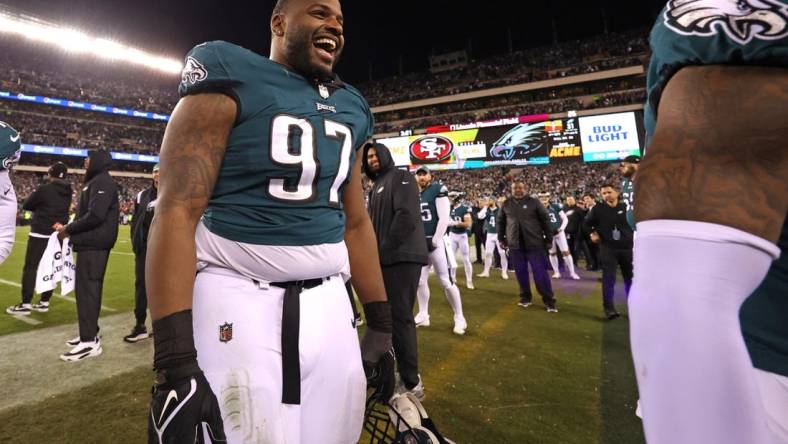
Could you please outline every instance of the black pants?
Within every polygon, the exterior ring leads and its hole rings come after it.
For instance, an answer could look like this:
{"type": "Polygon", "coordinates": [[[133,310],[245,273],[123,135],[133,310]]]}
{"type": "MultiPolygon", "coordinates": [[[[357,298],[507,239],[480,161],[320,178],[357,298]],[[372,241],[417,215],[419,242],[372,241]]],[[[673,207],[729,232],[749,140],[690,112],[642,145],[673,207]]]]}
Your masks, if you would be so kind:
{"type": "Polygon", "coordinates": [[[486,240],[486,234],[483,229],[483,227],[480,227],[474,230],[475,242],[476,259],[476,263],[483,263],[483,259],[482,248],[485,244],[486,240]]]}
{"type": "Polygon", "coordinates": [[[599,259],[599,245],[592,242],[587,238],[583,243],[585,247],[585,251],[587,259],[587,269],[596,270],[600,268],[599,259]]]}
{"type": "Polygon", "coordinates": [[[98,320],[100,311],[104,277],[109,255],[109,250],[90,250],[77,252],[76,269],[76,280],[75,284],[77,311],[79,324],[80,338],[83,342],[88,341],[93,341],[98,332],[98,320]]]}
{"type": "Polygon", "coordinates": [[[134,309],[136,324],[141,326],[145,325],[147,314],[147,298],[145,282],[145,271],[146,251],[143,250],[135,255],[135,309],[134,309]]]}
{"type": "Polygon", "coordinates": [[[382,271],[385,288],[391,308],[393,321],[393,332],[392,339],[399,372],[406,387],[411,389],[418,384],[418,358],[416,328],[413,315],[413,311],[422,265],[413,263],[400,263],[382,267],[382,271]]]}
{"type": "Polygon", "coordinates": [[[614,289],[616,281],[617,267],[620,267],[625,285],[625,292],[627,297],[632,284],[633,272],[633,253],[632,249],[614,249],[601,245],[599,251],[599,259],[602,269],[603,308],[607,311],[615,311],[614,302],[614,289]]]}
{"type": "Polygon", "coordinates": [[[573,259],[574,265],[577,265],[578,257],[576,246],[576,235],[574,234],[566,233],[567,242],[570,254],[573,259]]]}
{"type": "MultiPolygon", "coordinates": [[[[37,270],[39,263],[48,244],[48,238],[40,238],[30,236],[28,239],[22,277],[22,286],[21,290],[22,296],[22,303],[31,303],[34,294],[37,270]]],[[[52,295],[53,291],[48,291],[41,294],[41,301],[48,302],[52,295]]]]}

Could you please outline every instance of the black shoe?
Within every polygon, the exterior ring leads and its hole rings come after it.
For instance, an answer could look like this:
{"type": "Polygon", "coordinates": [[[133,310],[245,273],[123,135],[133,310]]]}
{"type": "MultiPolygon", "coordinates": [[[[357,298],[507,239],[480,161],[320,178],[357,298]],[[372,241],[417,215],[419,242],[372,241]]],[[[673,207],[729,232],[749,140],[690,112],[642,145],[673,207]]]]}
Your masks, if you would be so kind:
{"type": "Polygon", "coordinates": [[[605,310],[605,313],[607,320],[613,320],[621,316],[620,315],[616,310],[605,310]]]}
{"type": "Polygon", "coordinates": [[[22,303],[9,307],[6,309],[6,313],[12,315],[19,315],[28,316],[31,314],[32,306],[30,303],[22,303]]]}
{"type": "Polygon", "coordinates": [[[142,340],[146,339],[150,337],[145,326],[143,325],[135,325],[130,334],[124,337],[123,340],[129,343],[135,343],[142,340]]]}

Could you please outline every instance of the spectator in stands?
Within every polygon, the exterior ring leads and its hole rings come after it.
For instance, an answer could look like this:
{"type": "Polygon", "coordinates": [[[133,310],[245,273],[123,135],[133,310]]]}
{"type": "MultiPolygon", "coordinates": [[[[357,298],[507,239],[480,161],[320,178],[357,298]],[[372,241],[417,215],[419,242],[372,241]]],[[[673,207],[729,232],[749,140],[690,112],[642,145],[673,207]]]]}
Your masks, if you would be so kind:
{"type": "Polygon", "coordinates": [[[510,256],[520,288],[520,299],[518,305],[525,308],[531,305],[532,298],[528,268],[529,264],[533,273],[537,290],[542,297],[547,312],[557,312],[556,304],[548,271],[548,259],[546,253],[546,246],[552,242],[552,230],[548,217],[547,211],[539,200],[527,195],[525,183],[516,179],[512,185],[512,196],[504,202],[499,213],[498,228],[498,238],[503,247],[509,250],[510,256]]]}
{"type": "Polygon", "coordinates": [[[155,209],[159,179],[159,164],[153,167],[153,179],[150,187],[138,193],[135,199],[131,230],[131,238],[132,248],[135,255],[135,306],[134,311],[136,323],[129,335],[124,337],[124,342],[135,343],[149,337],[145,323],[147,316],[147,296],[145,282],[145,267],[148,235],[155,209]]]}
{"type": "Polygon", "coordinates": [[[119,204],[118,199],[118,186],[109,174],[111,159],[109,152],[105,150],[91,151],[85,162],[85,185],[80,195],[75,220],[67,225],[56,224],[54,228],[59,232],[61,237],[69,236],[74,250],[77,254],[75,286],[80,335],[68,342],[75,348],[61,356],[61,360],[73,362],[100,355],[102,351],[100,342],[98,320],[100,311],[104,277],[110,252],[116,241],[118,233],[119,204]]]}
{"type": "Polygon", "coordinates": [[[70,183],[66,181],[67,168],[62,162],[57,162],[48,169],[48,182],[40,186],[27,198],[22,207],[23,211],[33,212],[31,227],[28,239],[22,277],[21,296],[22,300],[20,304],[7,308],[6,313],[16,315],[29,315],[32,310],[43,313],[49,311],[49,302],[53,292],[47,291],[41,294],[40,302],[32,304],[33,297],[39,263],[47,247],[50,236],[55,232],[54,228],[55,224],[66,224],[68,220],[68,212],[72,199],[72,188],[70,183]]]}

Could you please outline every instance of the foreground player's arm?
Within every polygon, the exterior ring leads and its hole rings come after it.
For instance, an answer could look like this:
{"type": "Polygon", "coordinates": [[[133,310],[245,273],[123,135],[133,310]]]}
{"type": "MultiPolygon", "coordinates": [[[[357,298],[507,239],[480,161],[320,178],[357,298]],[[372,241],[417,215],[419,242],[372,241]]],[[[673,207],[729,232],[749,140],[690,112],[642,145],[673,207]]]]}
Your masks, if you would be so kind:
{"type": "Polygon", "coordinates": [[[236,116],[236,103],[228,97],[220,94],[201,94],[183,98],[177,105],[166,130],[160,156],[162,170],[156,211],[151,225],[148,244],[146,267],[146,286],[152,318],[156,320],[173,313],[191,308],[194,279],[196,267],[195,230],[206,207],[216,181],[230,131],[236,116]]]}
{"type": "Polygon", "coordinates": [[[146,285],[154,332],[154,366],[156,374],[148,421],[148,442],[198,442],[197,436],[207,427],[213,443],[225,438],[222,419],[218,401],[198,365],[193,336],[191,307],[196,265],[195,230],[217,180],[228,137],[236,117],[236,103],[228,97],[220,94],[198,94],[181,99],[174,111],[166,130],[160,156],[162,170],[157,207],[150,230],[146,264],[146,285]]]}
{"type": "Polygon", "coordinates": [[[392,322],[391,311],[387,299],[380,266],[376,239],[373,227],[365,209],[362,193],[361,174],[362,150],[359,150],[353,168],[349,184],[345,187],[343,201],[346,218],[345,242],[348,250],[353,285],[363,305],[367,324],[361,343],[361,353],[365,372],[369,378],[381,357],[392,348],[392,322]]]}

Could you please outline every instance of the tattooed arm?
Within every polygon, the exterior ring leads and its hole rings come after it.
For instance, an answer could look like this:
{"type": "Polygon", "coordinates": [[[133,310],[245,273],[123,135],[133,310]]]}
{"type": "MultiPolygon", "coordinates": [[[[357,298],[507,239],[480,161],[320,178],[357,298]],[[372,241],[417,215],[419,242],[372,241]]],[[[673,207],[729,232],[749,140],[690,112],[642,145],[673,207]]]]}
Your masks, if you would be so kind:
{"type": "Polygon", "coordinates": [[[788,121],[785,116],[785,105],[788,101],[788,70],[778,68],[720,66],[683,68],[670,80],[660,100],[658,124],[650,147],[640,167],[635,185],[635,220],[669,219],[699,221],[719,224],[739,229],[773,242],[777,241],[788,210],[788,121]]]}
{"type": "Polygon", "coordinates": [[[191,308],[193,287],[196,267],[195,233],[197,225],[212,193],[223,158],[227,140],[236,116],[236,103],[228,97],[220,94],[200,94],[183,98],[176,107],[166,130],[160,155],[161,175],[157,206],[149,237],[146,264],[146,286],[152,318],[156,320],[173,313],[191,308]]]}

